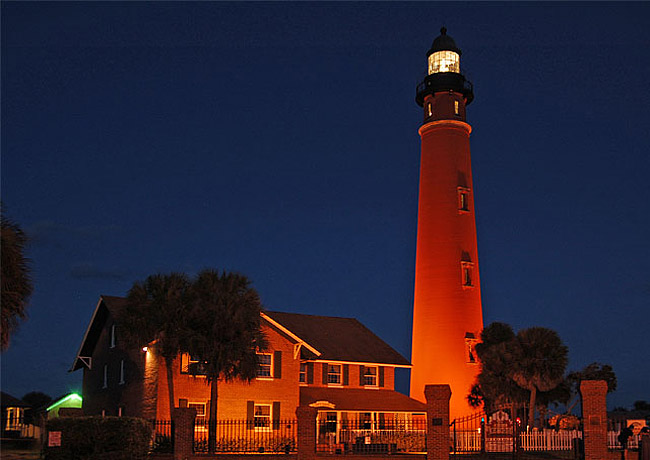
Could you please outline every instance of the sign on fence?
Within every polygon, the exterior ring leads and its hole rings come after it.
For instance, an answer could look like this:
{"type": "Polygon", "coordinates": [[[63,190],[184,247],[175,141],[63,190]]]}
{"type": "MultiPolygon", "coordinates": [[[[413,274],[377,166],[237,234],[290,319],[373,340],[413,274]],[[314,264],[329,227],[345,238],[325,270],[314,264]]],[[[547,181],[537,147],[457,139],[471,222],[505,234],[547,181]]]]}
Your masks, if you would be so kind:
{"type": "Polygon", "coordinates": [[[60,447],[61,445],[61,431],[50,431],[48,434],[48,447],[60,447]]]}

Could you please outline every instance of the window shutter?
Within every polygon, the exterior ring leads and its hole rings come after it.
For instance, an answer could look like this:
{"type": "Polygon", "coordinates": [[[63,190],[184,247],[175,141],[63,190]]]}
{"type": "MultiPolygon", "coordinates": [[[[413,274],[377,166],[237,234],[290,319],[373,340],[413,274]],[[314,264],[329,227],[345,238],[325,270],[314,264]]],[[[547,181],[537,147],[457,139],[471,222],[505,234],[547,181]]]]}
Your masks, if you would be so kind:
{"type": "Polygon", "coordinates": [[[349,385],[349,366],[348,364],[344,364],[343,367],[343,385],[349,385]]]}
{"type": "Polygon", "coordinates": [[[360,371],[359,380],[359,386],[364,386],[365,380],[364,381],[365,367],[362,365],[359,366],[360,371]]]}
{"type": "Polygon", "coordinates": [[[272,407],[272,420],[273,430],[278,430],[280,426],[280,402],[275,401],[277,402],[273,402],[272,407]]]}
{"type": "Polygon", "coordinates": [[[378,369],[379,376],[378,377],[379,383],[379,387],[384,387],[384,367],[382,366],[381,365],[378,369]]]}
{"type": "Polygon", "coordinates": [[[278,379],[282,378],[281,377],[282,352],[280,351],[274,351],[273,364],[273,378],[278,379]]]}
{"type": "Polygon", "coordinates": [[[323,363],[322,368],[322,383],[325,385],[327,385],[328,381],[328,365],[327,363],[323,363]]]}
{"type": "Polygon", "coordinates": [[[313,384],[314,382],[314,363],[309,362],[308,364],[307,362],[307,383],[309,384],[313,384]]]}
{"type": "Polygon", "coordinates": [[[247,429],[250,430],[254,429],[254,401],[247,401],[247,429]]]}

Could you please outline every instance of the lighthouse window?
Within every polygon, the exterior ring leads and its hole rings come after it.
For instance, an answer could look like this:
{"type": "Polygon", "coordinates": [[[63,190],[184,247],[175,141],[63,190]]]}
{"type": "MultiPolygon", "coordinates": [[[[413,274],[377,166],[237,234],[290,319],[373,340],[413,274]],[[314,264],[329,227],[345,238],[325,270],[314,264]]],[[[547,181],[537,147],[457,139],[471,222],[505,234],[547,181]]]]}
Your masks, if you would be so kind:
{"type": "Polygon", "coordinates": [[[473,364],[477,363],[477,358],[476,354],[475,347],[476,340],[471,333],[465,335],[472,335],[472,337],[467,337],[465,338],[467,354],[466,362],[473,364]]]}
{"type": "Polygon", "coordinates": [[[455,115],[459,115],[459,101],[455,100],[454,103],[454,111],[455,115]]]}
{"type": "Polygon", "coordinates": [[[431,102],[430,102],[428,103],[427,104],[427,116],[430,117],[433,115],[433,108],[431,102]]]}
{"type": "Polygon", "coordinates": [[[462,284],[464,288],[474,287],[473,278],[473,263],[462,261],[461,266],[462,284]]]}
{"type": "Polygon", "coordinates": [[[470,211],[469,207],[470,189],[463,187],[458,187],[458,208],[460,213],[465,213],[470,211]]]}

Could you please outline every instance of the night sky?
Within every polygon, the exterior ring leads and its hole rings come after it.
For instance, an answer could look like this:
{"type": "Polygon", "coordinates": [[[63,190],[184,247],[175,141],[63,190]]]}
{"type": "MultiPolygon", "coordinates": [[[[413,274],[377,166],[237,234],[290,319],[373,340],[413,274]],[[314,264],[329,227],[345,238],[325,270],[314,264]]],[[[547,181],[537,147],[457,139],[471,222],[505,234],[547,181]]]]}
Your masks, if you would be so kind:
{"type": "MultiPolygon", "coordinates": [[[[156,272],[182,271],[192,275],[207,267],[238,271],[250,276],[268,310],[355,317],[409,358],[414,275],[421,111],[414,101],[416,84],[425,76],[427,51],[443,24],[462,50],[461,67],[474,85],[475,97],[466,117],[473,128],[471,142],[484,322],[505,321],[517,329],[542,325],[556,330],[570,349],[570,370],[597,361],[613,365],[620,387],[608,399],[608,406],[629,406],[637,399],[649,400],[650,362],[647,337],[650,300],[650,155],[650,3],[173,3],[2,3],[2,199],[6,213],[29,233],[35,291],[28,309],[29,316],[2,357],[2,390],[18,397],[36,389],[55,397],[81,387],[82,372],[68,373],[100,294],[125,295],[132,283],[156,272]]],[[[407,375],[401,373],[399,387],[406,390],[407,375]]]]}

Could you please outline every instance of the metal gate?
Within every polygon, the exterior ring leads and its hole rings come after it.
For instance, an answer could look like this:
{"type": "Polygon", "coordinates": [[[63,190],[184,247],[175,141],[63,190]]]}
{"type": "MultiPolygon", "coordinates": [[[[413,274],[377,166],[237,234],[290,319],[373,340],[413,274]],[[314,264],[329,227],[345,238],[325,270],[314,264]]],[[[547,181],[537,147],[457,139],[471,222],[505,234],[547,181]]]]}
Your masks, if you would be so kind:
{"type": "Polygon", "coordinates": [[[507,407],[488,413],[482,411],[468,416],[455,419],[450,425],[451,455],[462,455],[464,459],[470,459],[473,453],[483,458],[488,457],[492,459],[510,459],[525,460],[531,458],[538,458],[542,452],[545,458],[560,459],[579,459],[582,434],[581,430],[564,430],[548,428],[527,430],[522,426],[521,417],[525,416],[525,411],[512,416],[513,409],[507,407]]]}

